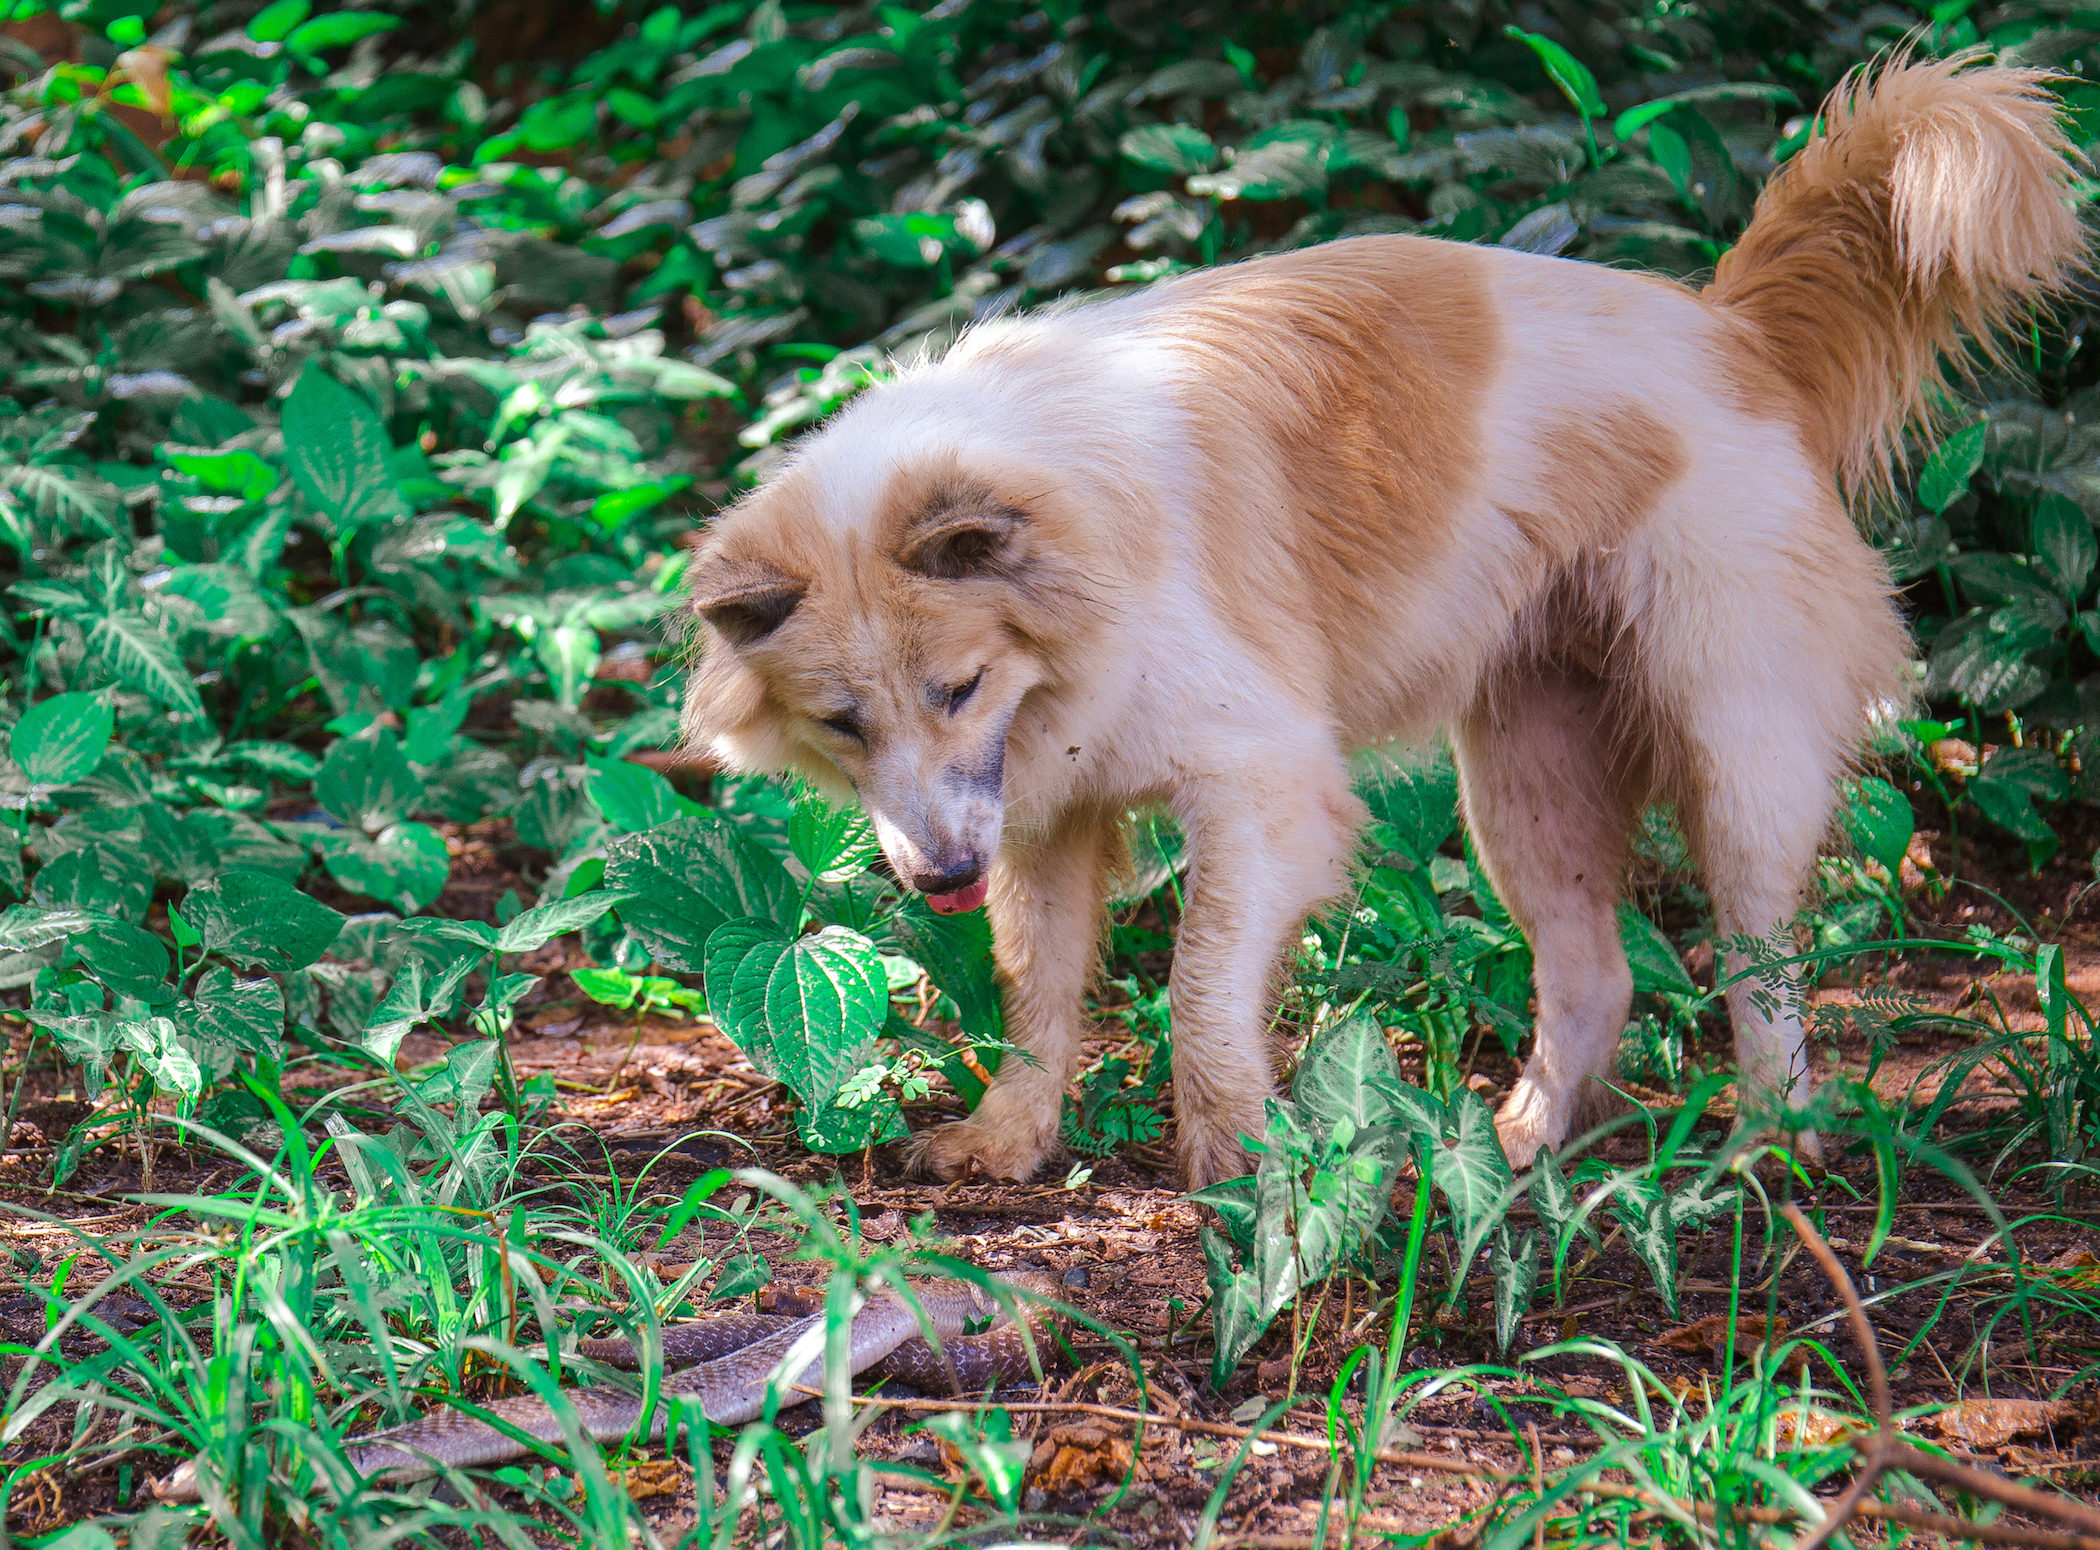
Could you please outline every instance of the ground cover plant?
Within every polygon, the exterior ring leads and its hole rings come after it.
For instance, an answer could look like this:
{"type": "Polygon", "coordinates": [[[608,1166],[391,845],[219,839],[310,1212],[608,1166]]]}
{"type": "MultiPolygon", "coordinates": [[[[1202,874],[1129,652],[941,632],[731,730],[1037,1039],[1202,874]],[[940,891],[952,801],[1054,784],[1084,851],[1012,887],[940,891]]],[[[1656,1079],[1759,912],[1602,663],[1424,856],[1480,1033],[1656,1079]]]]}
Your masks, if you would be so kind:
{"type": "MultiPolygon", "coordinates": [[[[1667,811],[1648,814],[1622,930],[1638,992],[1621,1059],[1631,1116],[1579,1154],[1506,1159],[1488,1118],[1529,1033],[1529,951],[1466,847],[1448,760],[1366,761],[1367,861],[1354,907],[1312,924],[1277,1026],[1292,1071],[1247,1176],[1184,1200],[1166,1181],[1181,840],[1162,815],[1139,814],[1060,1182],[927,1192],[899,1179],[894,1140],[973,1103],[1007,1051],[982,916],[937,917],[888,878],[858,813],[675,759],[682,540],[812,424],[910,354],[1010,309],[1356,232],[1413,231],[1696,277],[1725,247],[1844,69],[1897,43],[2054,66],[2082,142],[2096,107],[2092,16],[2058,4],[1644,3],[794,5],[12,1],[0,13],[0,801],[0,966],[8,1277],[1,1533],[77,1546],[203,1542],[937,1543],[988,1536],[1319,1545],[1454,1532],[1463,1543],[1744,1542],[1809,1534],[1855,1463],[1845,1417],[2078,1489],[2100,1292],[2085,1204],[2100,1127],[2091,1004],[2100,485],[2085,299],[2035,321],[2020,372],[1982,376],[1875,521],[1920,636],[1920,705],[1892,711],[1804,923],[1829,1170],[1744,1144],[1728,1094],[1710,918],[1667,811]],[[833,1337],[852,1285],[1017,1267],[1056,1270],[1081,1311],[1032,1392],[865,1401],[840,1389],[728,1437],[566,1448],[433,1490],[360,1483],[342,1439],[428,1408],[623,1378],[579,1356],[578,1338],[623,1329],[649,1350],[668,1320],[825,1286],[833,1337]],[[1825,1239],[1852,1265],[1875,1325],[1862,1337],[1816,1251],[1825,1239]],[[203,1502],[161,1503],[149,1485],[196,1454],[203,1502]]],[[[2035,1504],[1913,1470],[1875,1483],[1869,1521],[1986,1540],[2035,1504]]]]}

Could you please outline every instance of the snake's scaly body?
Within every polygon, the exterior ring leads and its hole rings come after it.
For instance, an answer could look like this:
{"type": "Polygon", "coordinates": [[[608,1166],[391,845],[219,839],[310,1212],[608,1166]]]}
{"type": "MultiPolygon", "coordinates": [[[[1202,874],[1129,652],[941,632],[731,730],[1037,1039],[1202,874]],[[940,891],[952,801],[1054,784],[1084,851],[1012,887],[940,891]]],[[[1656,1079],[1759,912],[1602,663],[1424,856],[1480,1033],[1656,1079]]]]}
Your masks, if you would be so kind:
{"type": "MultiPolygon", "coordinates": [[[[855,1376],[875,1369],[917,1387],[944,1386],[952,1379],[967,1389],[1030,1373],[1030,1336],[986,1291],[953,1281],[913,1287],[941,1350],[936,1354],[911,1307],[893,1291],[869,1298],[853,1318],[848,1337],[848,1366],[855,1376]]],[[[800,1343],[823,1328],[824,1314],[793,1318],[735,1315],[663,1330],[665,1376],[648,1435],[660,1439],[676,1406],[666,1401],[679,1396],[696,1396],[709,1422],[736,1426],[764,1413],[769,1379],[800,1343]]],[[[391,1486],[452,1468],[484,1467],[524,1455],[529,1448],[510,1434],[462,1411],[443,1408],[407,1425],[349,1441],[345,1457],[358,1474],[391,1486]]],[[[565,1390],[583,1433],[602,1444],[633,1434],[642,1417],[642,1398],[608,1387],[565,1390]]],[[[562,1424],[545,1401],[527,1394],[480,1407],[530,1438],[560,1446],[566,1442],[562,1424]]],[[[801,1404],[824,1385],[824,1361],[820,1342],[815,1358],[780,1385],[780,1406],[801,1404]]],[[[154,1488],[162,1501],[198,1500],[197,1463],[193,1458],[154,1488]]],[[[616,1366],[636,1366],[632,1348],[626,1340],[586,1340],[578,1347],[584,1356],[616,1366]]],[[[1020,1275],[1005,1282],[1014,1291],[1048,1297],[1058,1289],[1050,1277],[1020,1275]]],[[[1047,1326],[1029,1319],[1036,1337],[1047,1326]]]]}

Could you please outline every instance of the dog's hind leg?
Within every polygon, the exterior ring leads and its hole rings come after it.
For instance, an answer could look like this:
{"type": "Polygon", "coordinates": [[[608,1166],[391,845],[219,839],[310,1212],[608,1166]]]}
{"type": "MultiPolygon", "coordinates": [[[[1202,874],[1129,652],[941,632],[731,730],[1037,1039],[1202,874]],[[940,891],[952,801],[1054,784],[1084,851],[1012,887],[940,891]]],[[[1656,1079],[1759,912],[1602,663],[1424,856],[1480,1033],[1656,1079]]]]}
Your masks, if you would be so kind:
{"type": "Polygon", "coordinates": [[[1649,783],[1644,748],[1615,738],[1611,698],[1601,681],[1579,668],[1527,662],[1498,674],[1455,729],[1454,742],[1471,836],[1488,876],[1533,950],[1537,1014],[1536,1049],[1497,1118],[1498,1129],[1513,1166],[1526,1168],[1539,1147],[1557,1148],[1609,1100],[1594,1078],[1607,1075],[1629,1012],[1632,984],[1615,916],[1627,864],[1629,835],[1649,783]]]}
{"type": "MultiPolygon", "coordinates": [[[[1734,537],[1725,576],[1679,575],[1660,588],[1639,627],[1647,693],[1663,714],[1665,785],[1707,882],[1722,943],[1753,939],[1763,947],[1723,949],[1717,968],[1726,977],[1796,952],[1791,933],[1835,806],[1837,790],[1877,699],[1901,700],[1907,643],[1879,562],[1837,508],[1781,523],[1786,508],[1774,501],[1776,531],[1760,545],[1734,537]]],[[[1747,1120],[1805,1102],[1810,1085],[1798,969],[1778,965],[1735,981],[1727,992],[1741,1084],[1738,1110],[1747,1120]]]]}
{"type": "Polygon", "coordinates": [[[1056,1146],[1064,1091],[1081,1052],[1082,997],[1098,966],[1108,880],[1124,853],[1115,813],[1067,813],[1045,836],[1007,842],[993,866],[988,904],[1004,1001],[1006,1038],[1027,1055],[1008,1050],[979,1106],[968,1120],[941,1125],[914,1140],[906,1165],[914,1172],[953,1179],[974,1164],[993,1176],[1026,1180],[1056,1146]]]}
{"type": "Polygon", "coordinates": [[[1296,959],[1308,916],[1344,892],[1363,814],[1339,751],[1307,749],[1309,732],[1273,743],[1240,772],[1212,776],[1180,794],[1176,804],[1189,830],[1191,864],[1185,917],[1179,928],[1170,983],[1177,1148],[1189,1188],[1249,1172],[1253,1164],[1238,1137],[1264,1133],[1272,1076],[1265,1032],[1279,973],[1296,959]]]}

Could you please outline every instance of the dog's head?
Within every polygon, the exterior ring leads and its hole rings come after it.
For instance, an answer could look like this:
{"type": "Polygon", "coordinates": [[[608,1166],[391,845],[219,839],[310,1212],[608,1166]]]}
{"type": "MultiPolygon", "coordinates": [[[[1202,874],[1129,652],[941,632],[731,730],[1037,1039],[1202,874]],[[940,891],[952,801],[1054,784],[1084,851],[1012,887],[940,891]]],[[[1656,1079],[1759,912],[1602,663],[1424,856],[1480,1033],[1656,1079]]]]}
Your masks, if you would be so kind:
{"type": "Polygon", "coordinates": [[[1071,636],[1075,601],[1069,523],[1039,475],[973,466],[955,453],[851,457],[824,434],[784,472],[718,520],[696,555],[689,589],[702,652],[686,696],[686,735],[738,768],[798,771],[823,788],[850,787],[870,815],[893,871],[943,913],[974,909],[983,902],[1006,816],[1003,788],[1009,729],[1025,696],[1055,676],[1060,644],[1071,636]]]}

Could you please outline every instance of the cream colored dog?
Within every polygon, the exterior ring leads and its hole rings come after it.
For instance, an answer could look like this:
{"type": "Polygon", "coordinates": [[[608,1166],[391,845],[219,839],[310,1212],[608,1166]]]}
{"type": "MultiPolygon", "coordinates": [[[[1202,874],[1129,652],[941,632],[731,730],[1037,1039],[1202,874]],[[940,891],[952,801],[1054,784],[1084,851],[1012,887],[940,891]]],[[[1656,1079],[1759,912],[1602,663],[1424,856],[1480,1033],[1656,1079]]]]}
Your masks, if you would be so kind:
{"type": "MultiPolygon", "coordinates": [[[[689,738],[740,769],[790,770],[859,795],[898,877],[950,912],[990,903],[1011,1036],[1035,1061],[1008,1059],[974,1116],[922,1138],[923,1167],[1027,1178],[1054,1146],[1127,810],[1162,802],[1186,825],[1193,862],[1171,983],[1178,1148],[1192,1186],[1245,1171],[1271,1086],[1264,1022],[1309,914],[1346,897],[1362,814],[1346,773],[1352,749],[1449,735],[1482,860],[1536,953],[1537,1049],[1498,1117],[1512,1159],[1562,1143],[1598,1092],[1629,1010],[1630,980],[1614,924],[1632,824],[1651,798],[1672,800],[1706,873],[1722,934],[1770,936],[1793,916],[1870,707],[1903,696],[1909,648],[1882,568],[1849,516],[1848,499],[1887,475],[1905,425],[1922,420],[1964,335],[1988,342],[2084,264],[2065,136],[2037,73],[1962,60],[1856,76],[1825,107],[1825,129],[1770,182],[1748,230],[1703,291],[1582,263],[1411,237],[1357,238],[1193,274],[1126,297],[988,325],[854,402],[707,533],[691,581],[703,642],[685,713],[689,738]]],[[[1801,1097],[1807,1077],[1799,1023],[1741,986],[1729,996],[1742,1075],[1763,1099],[1801,1097]]]]}

